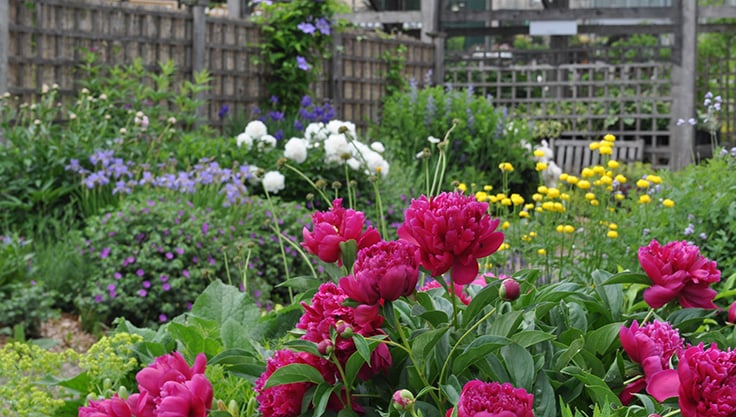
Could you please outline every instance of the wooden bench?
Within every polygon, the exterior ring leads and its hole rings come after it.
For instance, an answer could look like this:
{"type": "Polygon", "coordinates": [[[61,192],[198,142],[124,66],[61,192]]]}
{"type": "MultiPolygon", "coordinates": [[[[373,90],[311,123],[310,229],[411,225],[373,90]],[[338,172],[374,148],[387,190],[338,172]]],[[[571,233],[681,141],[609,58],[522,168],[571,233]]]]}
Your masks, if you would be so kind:
{"type": "MultiPolygon", "coordinates": [[[[561,168],[563,172],[575,175],[579,174],[583,168],[601,164],[601,154],[597,151],[592,151],[589,145],[595,141],[568,139],[555,139],[551,141],[550,146],[554,154],[554,161],[561,168]]],[[[634,141],[625,141],[617,140],[613,145],[611,159],[624,163],[642,161],[643,157],[644,142],[642,138],[634,141]]]]}

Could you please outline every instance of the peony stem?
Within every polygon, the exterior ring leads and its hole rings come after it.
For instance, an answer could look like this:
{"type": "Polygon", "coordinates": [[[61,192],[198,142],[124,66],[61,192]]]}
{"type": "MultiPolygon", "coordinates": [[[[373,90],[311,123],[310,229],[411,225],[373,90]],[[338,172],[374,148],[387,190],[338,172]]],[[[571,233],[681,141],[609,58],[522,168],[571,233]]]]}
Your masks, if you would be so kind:
{"type": "Polygon", "coordinates": [[[309,183],[320,195],[327,204],[328,208],[332,206],[332,202],[327,196],[322,189],[315,184],[312,180],[305,175],[299,170],[287,163],[285,163],[282,165],[298,175],[303,179],[309,183]]]}
{"type": "MultiPolygon", "coordinates": [[[[290,277],[288,264],[283,242],[282,234],[278,223],[278,219],[276,215],[276,210],[268,191],[264,186],[265,195],[271,209],[273,224],[272,226],[278,237],[280,251],[284,268],[285,277],[288,282],[290,277]]],[[[294,297],[292,288],[288,285],[289,300],[292,305],[294,302],[294,297]]]]}
{"type": "Polygon", "coordinates": [[[446,359],[440,372],[440,375],[438,380],[441,385],[450,361],[454,352],[458,347],[463,340],[484,321],[496,312],[496,307],[493,307],[489,312],[485,314],[482,318],[473,324],[458,340],[453,346],[448,354],[446,359]]]}

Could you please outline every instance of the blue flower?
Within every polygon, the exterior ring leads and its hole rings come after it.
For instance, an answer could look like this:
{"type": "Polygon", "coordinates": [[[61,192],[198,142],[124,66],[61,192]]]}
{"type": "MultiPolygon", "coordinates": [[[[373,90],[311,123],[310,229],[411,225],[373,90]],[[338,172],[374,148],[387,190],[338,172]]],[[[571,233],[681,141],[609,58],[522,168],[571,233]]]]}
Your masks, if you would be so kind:
{"type": "Polygon", "coordinates": [[[321,34],[326,35],[330,35],[331,29],[329,21],[323,18],[319,18],[316,23],[316,27],[320,32],[321,34]]]}
{"type": "Polygon", "coordinates": [[[221,107],[221,108],[218,113],[218,117],[221,119],[223,119],[229,111],[229,105],[225,104],[221,107]]]}
{"type": "Polygon", "coordinates": [[[311,70],[311,66],[303,56],[298,56],[296,57],[297,63],[297,67],[302,70],[307,71],[311,70]]]}
{"type": "Polygon", "coordinates": [[[317,28],[312,23],[306,22],[304,22],[297,25],[297,28],[303,32],[303,33],[313,35],[315,32],[317,28]]]}

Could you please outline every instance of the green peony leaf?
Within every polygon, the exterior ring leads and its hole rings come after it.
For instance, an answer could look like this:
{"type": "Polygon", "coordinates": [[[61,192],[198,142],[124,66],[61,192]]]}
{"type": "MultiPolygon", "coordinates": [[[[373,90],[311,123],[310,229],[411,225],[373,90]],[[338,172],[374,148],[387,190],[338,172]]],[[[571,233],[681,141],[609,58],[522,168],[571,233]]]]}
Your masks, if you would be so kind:
{"type": "Polygon", "coordinates": [[[306,364],[292,363],[277,369],[268,379],[264,385],[264,389],[280,385],[303,382],[308,382],[316,384],[320,384],[325,382],[323,377],[319,371],[313,367],[306,364]]]}

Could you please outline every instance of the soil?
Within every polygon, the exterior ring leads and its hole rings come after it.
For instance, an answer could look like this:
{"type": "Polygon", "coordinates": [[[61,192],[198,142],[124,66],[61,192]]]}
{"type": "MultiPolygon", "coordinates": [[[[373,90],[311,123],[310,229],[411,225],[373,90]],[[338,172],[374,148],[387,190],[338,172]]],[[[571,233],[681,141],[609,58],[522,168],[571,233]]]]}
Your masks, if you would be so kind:
{"type": "MultiPolygon", "coordinates": [[[[51,340],[55,342],[53,346],[50,350],[56,352],[72,349],[80,353],[86,352],[98,339],[98,337],[84,331],[77,316],[67,313],[61,313],[59,317],[51,319],[41,324],[40,329],[41,338],[51,340]]],[[[0,335],[0,347],[4,345],[7,340],[7,336],[0,335]]]]}

